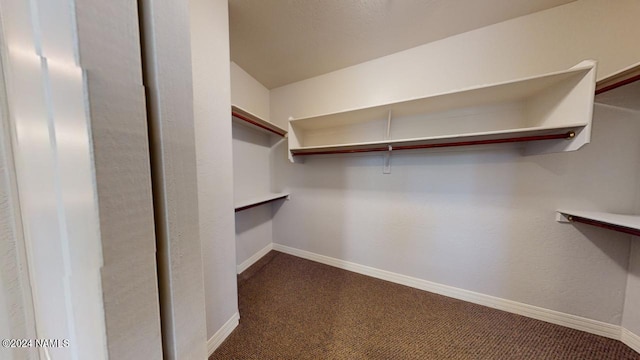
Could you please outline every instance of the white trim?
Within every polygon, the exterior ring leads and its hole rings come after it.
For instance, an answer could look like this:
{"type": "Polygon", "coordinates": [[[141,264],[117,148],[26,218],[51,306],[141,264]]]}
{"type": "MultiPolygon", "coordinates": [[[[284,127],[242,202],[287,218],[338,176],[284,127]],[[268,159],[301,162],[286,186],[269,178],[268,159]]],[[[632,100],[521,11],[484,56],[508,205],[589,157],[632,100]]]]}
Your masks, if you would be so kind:
{"type": "Polygon", "coordinates": [[[621,341],[635,351],[639,353],[640,353],[640,336],[636,334],[625,328],[622,328],[621,333],[621,341]]]}
{"type": "Polygon", "coordinates": [[[270,243],[262,249],[257,252],[249,258],[237,266],[237,274],[241,274],[243,272],[273,249],[274,243],[270,243]]]}
{"type": "MultiPolygon", "coordinates": [[[[278,244],[273,244],[274,250],[339,268],[369,276],[399,284],[466,301],[513,313],[586,332],[618,340],[625,337],[619,326],[539,307],[466,290],[436,283],[421,279],[374,268],[286,246],[278,244]]],[[[627,335],[631,344],[639,338],[627,335]]],[[[625,341],[626,344],[637,350],[638,348],[631,345],[625,341]]]]}
{"type": "Polygon", "coordinates": [[[232,332],[236,328],[239,323],[239,313],[237,312],[232,315],[232,316],[207,342],[207,347],[208,353],[207,357],[210,357],[213,353],[232,332]]]}

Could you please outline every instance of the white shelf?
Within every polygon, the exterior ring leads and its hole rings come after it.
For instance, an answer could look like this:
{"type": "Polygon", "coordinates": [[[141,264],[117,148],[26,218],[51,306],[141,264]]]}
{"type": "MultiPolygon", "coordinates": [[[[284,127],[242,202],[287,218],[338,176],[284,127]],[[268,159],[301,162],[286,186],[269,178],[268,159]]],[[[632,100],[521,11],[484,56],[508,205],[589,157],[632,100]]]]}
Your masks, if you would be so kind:
{"type": "Polygon", "coordinates": [[[245,199],[238,201],[234,204],[236,212],[240,211],[274,201],[281,199],[287,198],[288,199],[291,193],[285,192],[281,192],[279,193],[272,193],[254,197],[253,198],[245,199]]]}
{"type": "MultiPolygon", "coordinates": [[[[640,63],[630,67],[599,81],[596,86],[596,94],[595,101],[600,104],[625,108],[638,111],[640,108],[640,63]]],[[[557,210],[556,220],[559,222],[577,222],[604,228],[637,236],[640,236],[640,215],[629,215],[604,212],[588,211],[566,210],[557,210]]]]}
{"type": "Polygon", "coordinates": [[[590,224],[591,225],[608,228],[612,230],[628,233],[633,235],[640,236],[640,215],[626,215],[603,212],[587,211],[565,210],[558,210],[557,221],[562,222],[569,222],[573,221],[590,224]]]}
{"type": "Polygon", "coordinates": [[[374,146],[424,145],[454,142],[462,142],[555,134],[560,134],[572,131],[576,134],[569,140],[548,140],[549,146],[535,149],[538,153],[576,150],[589,141],[595,83],[595,61],[584,61],[571,69],[502,83],[487,85],[398,102],[298,119],[291,119],[289,123],[289,144],[290,156],[339,151],[347,152],[374,146]]]}
{"type": "Polygon", "coordinates": [[[232,119],[238,123],[244,125],[248,126],[256,130],[270,134],[279,135],[277,136],[286,137],[288,131],[271,122],[263,119],[247,111],[236,105],[232,105],[232,119]]]}
{"type": "Polygon", "coordinates": [[[274,124],[247,111],[236,105],[232,105],[232,117],[235,124],[239,124],[254,131],[245,132],[236,140],[236,134],[234,128],[234,173],[236,196],[246,193],[250,194],[265,191],[264,195],[256,196],[239,200],[235,202],[234,207],[237,212],[274,201],[289,197],[289,193],[268,193],[270,179],[269,172],[269,155],[274,144],[271,136],[286,137],[287,131],[274,124]]]}

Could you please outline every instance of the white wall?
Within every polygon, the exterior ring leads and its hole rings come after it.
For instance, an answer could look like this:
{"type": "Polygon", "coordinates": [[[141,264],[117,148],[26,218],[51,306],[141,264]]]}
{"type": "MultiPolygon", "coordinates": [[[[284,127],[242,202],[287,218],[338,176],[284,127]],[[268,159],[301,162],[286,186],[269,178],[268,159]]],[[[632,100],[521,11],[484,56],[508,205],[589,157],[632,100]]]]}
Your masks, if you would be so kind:
{"type": "MultiPolygon", "coordinates": [[[[632,237],[630,247],[629,264],[623,320],[623,327],[627,329],[637,336],[636,344],[637,342],[636,350],[640,352],[640,237],[632,237]]],[[[640,173],[638,173],[635,214],[640,214],[640,173]]],[[[629,114],[636,117],[636,121],[640,122],[640,110],[637,109],[629,114]]],[[[637,94],[636,103],[640,102],[640,94],[637,94]]],[[[618,110],[627,112],[630,110],[618,110]]]]}
{"type": "Polygon", "coordinates": [[[161,351],[152,208],[146,127],[139,47],[137,7],[123,3],[75,2],[66,0],[29,2],[6,0],[1,3],[8,55],[8,88],[20,203],[27,247],[38,338],[69,339],[69,347],[40,349],[56,358],[133,358],[142,352],[151,359],[161,358],[161,351]]]}
{"type": "MultiPolygon", "coordinates": [[[[113,1],[83,0],[74,2],[74,6],[49,3],[57,9],[75,9],[79,58],[81,67],[85,70],[90,121],[90,131],[100,225],[103,266],[101,270],[108,353],[110,358],[125,359],[137,359],[143,353],[147,359],[162,359],[162,342],[160,330],[159,300],[156,268],[156,251],[147,123],[141,59],[138,4],[123,0],[113,1]]],[[[91,358],[99,358],[91,344],[86,344],[93,352],[91,358]]]]}
{"type": "Polygon", "coordinates": [[[627,283],[623,323],[622,323],[623,327],[629,330],[640,338],[640,237],[633,237],[631,247],[631,252],[629,260],[629,271],[627,283]]]}
{"type": "MultiPolygon", "coordinates": [[[[233,122],[233,148],[234,196],[236,201],[255,197],[272,192],[271,179],[271,155],[272,136],[249,126],[233,122]]],[[[236,213],[236,259],[237,265],[243,264],[254,255],[272,243],[272,207],[269,203],[236,213]]],[[[269,90],[252,77],[236,64],[231,61],[231,103],[265,120],[269,121],[269,90]]]]}
{"type": "MultiPolygon", "coordinates": [[[[256,198],[271,192],[270,163],[270,150],[271,140],[269,135],[241,124],[233,123],[233,152],[234,196],[236,202],[240,202],[244,199],[256,198]]],[[[270,204],[266,204],[235,213],[236,255],[236,262],[239,266],[272,242],[272,208],[270,204]]]]}
{"type": "MultiPolygon", "coordinates": [[[[621,324],[627,276],[629,237],[600,229],[555,223],[554,212],[560,207],[622,212],[633,212],[640,160],[640,122],[632,118],[621,118],[604,106],[596,106],[592,143],[577,152],[522,157],[516,150],[490,148],[470,151],[430,151],[392,155],[392,175],[382,175],[382,156],[308,157],[304,164],[287,164],[285,151],[278,157],[277,186],[287,187],[295,196],[274,215],[274,242],[288,246],[418,278],[614,324],[621,324]]],[[[280,88],[271,90],[271,120],[284,127],[289,116],[302,117],[371,105],[567,68],[589,58],[598,60],[600,78],[640,60],[640,48],[634,45],[639,35],[640,2],[585,0],[483,28],[280,88]]]]}
{"type": "Polygon", "coordinates": [[[195,123],[199,214],[204,270],[207,334],[207,338],[212,338],[217,331],[238,312],[235,251],[232,154],[229,46],[228,21],[228,5],[226,0],[190,0],[191,28],[191,48],[193,79],[194,113],[195,123]]]}
{"type": "Polygon", "coordinates": [[[269,90],[260,83],[235,63],[231,62],[230,68],[231,72],[231,101],[233,105],[239,106],[245,110],[263,119],[268,121],[270,116],[270,97],[269,90]]]}
{"type": "MultiPolygon", "coordinates": [[[[28,273],[24,239],[20,220],[15,168],[12,155],[9,118],[2,66],[3,60],[0,56],[0,339],[26,339],[35,338],[35,323],[33,315],[33,306],[28,273]]],[[[0,357],[7,360],[30,359],[35,359],[37,355],[36,348],[9,348],[1,347],[0,352],[0,357]]],[[[7,49],[3,48],[0,52],[5,54],[7,49]]]]}
{"type": "Polygon", "coordinates": [[[88,113],[85,100],[91,97],[81,63],[76,52],[76,14],[72,10],[73,3],[65,0],[25,2],[7,0],[0,2],[4,35],[8,95],[17,179],[34,303],[37,338],[68,339],[69,347],[40,349],[40,354],[49,353],[52,357],[75,359],[89,357],[100,359],[107,358],[106,314],[102,303],[109,295],[103,288],[101,273],[103,265],[103,252],[99,226],[98,211],[88,113]]]}
{"type": "Polygon", "coordinates": [[[139,1],[144,38],[143,42],[145,82],[148,96],[147,100],[149,132],[152,155],[152,163],[158,268],[164,356],[165,360],[194,359],[203,359],[207,357],[205,307],[202,255],[199,227],[197,175],[194,128],[189,13],[188,2],[162,1],[149,1],[139,1]]]}

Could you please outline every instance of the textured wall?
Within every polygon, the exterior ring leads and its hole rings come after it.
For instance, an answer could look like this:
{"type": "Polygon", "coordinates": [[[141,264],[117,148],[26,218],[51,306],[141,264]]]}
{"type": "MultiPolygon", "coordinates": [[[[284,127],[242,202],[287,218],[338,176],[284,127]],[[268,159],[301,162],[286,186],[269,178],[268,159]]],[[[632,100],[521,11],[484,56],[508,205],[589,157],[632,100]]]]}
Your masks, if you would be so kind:
{"type": "MultiPolygon", "coordinates": [[[[233,137],[234,196],[236,201],[257,197],[271,192],[271,163],[270,158],[271,142],[270,135],[264,133],[240,124],[234,123],[232,127],[233,137]]],[[[235,213],[236,251],[237,266],[241,264],[266,246],[272,243],[272,207],[270,203],[235,213]]]]}
{"type": "MultiPolygon", "coordinates": [[[[20,219],[16,183],[16,174],[12,156],[9,117],[4,86],[4,73],[0,70],[0,196],[0,339],[7,339],[35,338],[35,322],[33,316],[33,307],[27,267],[24,239],[20,219]]],[[[9,360],[36,359],[36,349],[7,348],[3,347],[0,350],[0,358],[9,360]]],[[[4,59],[0,59],[0,68],[4,59]]]]}
{"type": "Polygon", "coordinates": [[[631,246],[631,254],[629,260],[629,271],[627,283],[625,307],[624,311],[623,326],[630,331],[640,337],[640,237],[634,237],[631,246]]]}
{"type": "Polygon", "coordinates": [[[155,272],[155,251],[144,96],[142,84],[136,5],[129,2],[113,2],[56,0],[31,2],[3,0],[1,4],[9,63],[7,83],[11,110],[20,205],[24,227],[38,336],[44,338],[69,339],[69,347],[44,349],[53,358],[133,359],[143,352],[150,359],[161,359],[157,283],[155,272]]]}
{"type": "Polygon", "coordinates": [[[198,209],[198,193],[193,108],[189,15],[188,2],[164,1],[142,1],[141,6],[144,41],[145,64],[144,68],[148,99],[150,139],[152,149],[154,198],[158,253],[158,270],[160,287],[164,359],[203,359],[207,356],[204,287],[198,209]]]}
{"type": "Polygon", "coordinates": [[[204,270],[207,332],[207,337],[211,338],[238,310],[237,297],[234,221],[231,119],[229,43],[228,32],[228,5],[226,0],[190,0],[191,26],[191,45],[197,166],[200,232],[204,270]]]}
{"type": "MultiPolygon", "coordinates": [[[[276,173],[280,183],[296,195],[274,217],[274,242],[296,248],[473,291],[615,324],[621,324],[627,273],[629,237],[604,230],[556,223],[553,212],[560,207],[622,212],[633,212],[640,160],[640,122],[633,118],[621,117],[602,106],[596,106],[592,143],[577,152],[522,157],[516,150],[483,149],[470,151],[432,151],[392,155],[392,175],[382,175],[382,156],[310,157],[302,164],[287,164],[283,150],[276,173]]],[[[640,14],[640,3],[633,1],[615,2],[584,0],[453,37],[277,89],[271,91],[271,120],[285,126],[288,116],[301,117],[381,103],[566,68],[588,58],[599,60],[600,77],[640,61],[640,49],[634,45],[640,32],[636,19],[640,14]]]]}
{"type": "Polygon", "coordinates": [[[78,0],[76,5],[78,36],[78,48],[81,66],[86,70],[93,156],[99,215],[103,261],[102,278],[104,309],[109,357],[115,359],[139,359],[141,353],[148,359],[162,359],[162,351],[157,283],[154,222],[145,98],[142,75],[137,3],[129,1],[112,1],[78,0]]]}
{"type": "MultiPolygon", "coordinates": [[[[271,155],[272,136],[248,126],[233,123],[233,133],[234,196],[236,201],[266,194],[272,191],[271,180],[271,155]]],[[[272,243],[272,205],[264,205],[236,213],[236,258],[238,266],[243,263],[256,253],[272,243]]],[[[232,61],[231,66],[231,103],[236,105],[265,120],[269,120],[269,91],[241,68],[232,61]]]]}
{"type": "Polygon", "coordinates": [[[63,0],[26,2],[22,1],[5,0],[0,3],[3,25],[8,95],[11,118],[11,131],[20,202],[21,218],[24,229],[38,338],[68,339],[70,346],[39,350],[55,358],[107,358],[107,339],[105,331],[104,286],[102,281],[103,251],[100,233],[94,168],[87,101],[91,96],[87,82],[88,67],[78,58],[77,30],[78,20],[73,1],[63,0]]]}
{"type": "MultiPolygon", "coordinates": [[[[640,339],[640,237],[632,237],[629,261],[629,268],[627,282],[626,295],[623,322],[623,326],[632,332],[640,339]]],[[[637,175],[639,180],[637,185],[635,214],[640,214],[640,171],[637,175]]],[[[640,122],[640,110],[637,110],[629,115],[636,117],[636,121],[640,122]]],[[[636,350],[640,351],[640,341],[637,341],[637,345],[636,350]]],[[[640,93],[638,96],[635,101],[640,101],[640,93]]]]}

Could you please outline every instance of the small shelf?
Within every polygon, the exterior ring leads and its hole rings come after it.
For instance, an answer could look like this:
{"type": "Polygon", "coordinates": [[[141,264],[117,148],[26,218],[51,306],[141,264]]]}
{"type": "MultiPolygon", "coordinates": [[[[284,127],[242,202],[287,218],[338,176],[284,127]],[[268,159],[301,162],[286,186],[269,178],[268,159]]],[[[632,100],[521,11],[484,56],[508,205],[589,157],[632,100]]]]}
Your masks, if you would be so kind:
{"type": "Polygon", "coordinates": [[[595,61],[584,61],[571,69],[507,82],[476,87],[420,98],[334,113],[290,120],[288,137],[290,157],[308,155],[401,150],[425,148],[550,140],[532,149],[534,153],[574,151],[590,141],[591,125],[595,84],[595,61]]]}
{"type": "Polygon", "coordinates": [[[287,131],[277,125],[252,114],[249,112],[233,104],[231,110],[233,120],[238,122],[252,127],[258,130],[283,137],[287,137],[287,131]]]}
{"type": "Polygon", "coordinates": [[[633,235],[640,236],[640,215],[625,215],[603,212],[565,210],[558,210],[556,220],[560,222],[577,222],[595,226],[633,235]]]}
{"type": "Polygon", "coordinates": [[[236,202],[235,207],[235,212],[237,212],[268,203],[278,200],[287,198],[288,199],[291,193],[285,192],[279,193],[273,193],[255,197],[248,199],[243,200],[236,202]]]}

